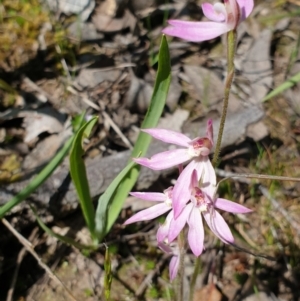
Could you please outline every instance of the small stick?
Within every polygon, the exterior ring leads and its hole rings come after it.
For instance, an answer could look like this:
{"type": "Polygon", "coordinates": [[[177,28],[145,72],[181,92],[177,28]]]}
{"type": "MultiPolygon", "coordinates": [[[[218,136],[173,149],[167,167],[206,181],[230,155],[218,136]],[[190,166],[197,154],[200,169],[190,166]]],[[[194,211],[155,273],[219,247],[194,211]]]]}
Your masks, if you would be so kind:
{"type": "MultiPolygon", "coordinates": [[[[64,58],[62,56],[61,61],[61,63],[64,70],[69,81],[71,81],[71,76],[66,62],[64,58]]],[[[57,52],[60,56],[62,53],[61,49],[59,45],[55,45],[56,52],[57,52]]]]}
{"type": "Polygon", "coordinates": [[[150,284],[154,276],[158,273],[160,269],[164,264],[165,262],[170,256],[169,254],[164,254],[158,263],[156,264],[155,269],[150,272],[143,281],[137,290],[135,294],[136,297],[141,297],[144,292],[149,284],[150,284]]]}
{"type": "Polygon", "coordinates": [[[24,77],[23,80],[23,82],[33,90],[39,93],[47,98],[47,100],[53,100],[53,97],[47,92],[40,87],[35,83],[28,78],[29,77],[24,77]]]}
{"type": "Polygon", "coordinates": [[[225,171],[220,169],[216,169],[217,174],[220,176],[230,178],[245,178],[264,179],[274,180],[285,181],[289,181],[300,182],[300,178],[289,177],[283,176],[270,175],[258,174],[253,174],[249,173],[243,174],[239,174],[225,171]]]}
{"type": "Polygon", "coordinates": [[[13,228],[13,226],[4,218],[1,219],[2,222],[8,229],[18,240],[24,247],[37,261],[40,266],[44,269],[50,278],[54,280],[64,288],[67,292],[71,300],[76,301],[78,300],[73,296],[71,292],[64,284],[51,270],[47,265],[43,263],[41,259],[38,255],[34,250],[32,245],[29,241],[13,228]]]}
{"type": "MultiPolygon", "coordinates": [[[[290,215],[281,205],[275,198],[273,198],[266,187],[260,184],[259,184],[258,188],[265,197],[270,201],[272,206],[281,213],[296,231],[299,236],[300,234],[300,227],[290,215]]],[[[246,174],[236,174],[231,172],[227,172],[223,170],[217,169],[216,168],[216,173],[220,176],[227,178],[247,178],[268,179],[276,180],[289,181],[300,181],[300,179],[296,178],[289,177],[273,176],[266,175],[246,174]]],[[[249,184],[251,183],[250,180],[246,179],[237,179],[238,181],[243,182],[249,184]]]]}
{"type": "MultiPolygon", "coordinates": [[[[21,263],[27,251],[25,247],[23,247],[20,251],[17,258],[16,267],[14,271],[14,272],[9,290],[8,291],[6,301],[10,301],[12,300],[15,287],[21,263]]],[[[32,232],[29,238],[30,241],[32,241],[36,235],[37,231],[38,231],[38,227],[36,227],[32,232]]]]}
{"type": "Polygon", "coordinates": [[[134,148],[133,147],[129,140],[126,137],[119,128],[114,122],[111,118],[101,107],[94,103],[89,99],[88,98],[81,95],[74,89],[70,86],[68,86],[67,90],[73,94],[75,95],[79,95],[86,104],[87,104],[94,109],[102,113],[103,117],[105,118],[108,123],[119,136],[124,143],[130,149],[134,148]]]}

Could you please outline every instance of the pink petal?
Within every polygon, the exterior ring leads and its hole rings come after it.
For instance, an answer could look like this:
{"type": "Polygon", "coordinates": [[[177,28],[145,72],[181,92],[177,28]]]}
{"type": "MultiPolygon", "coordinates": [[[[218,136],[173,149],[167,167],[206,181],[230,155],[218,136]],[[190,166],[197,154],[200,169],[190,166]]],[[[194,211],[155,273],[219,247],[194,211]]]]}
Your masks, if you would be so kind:
{"type": "Polygon", "coordinates": [[[163,242],[168,236],[170,225],[171,222],[174,217],[174,214],[172,210],[167,216],[166,220],[165,221],[158,229],[156,237],[159,244],[163,242]]]}
{"type": "Polygon", "coordinates": [[[168,236],[168,242],[170,243],[178,236],[180,232],[184,227],[190,214],[193,207],[193,204],[191,203],[184,207],[184,208],[181,213],[178,217],[177,219],[172,219],[170,225],[168,236]]]}
{"type": "Polygon", "coordinates": [[[188,241],[191,249],[194,255],[198,256],[202,253],[204,244],[204,231],[201,214],[199,210],[198,209],[194,207],[194,208],[191,213],[189,218],[187,221],[189,225],[188,237],[188,241]]]}
{"type": "Polygon", "coordinates": [[[191,158],[186,149],[174,149],[176,150],[172,150],[159,153],[151,157],[150,159],[146,158],[133,158],[133,162],[134,161],[139,164],[147,167],[154,170],[161,170],[176,166],[187,161],[191,159],[191,158]]]}
{"type": "Polygon", "coordinates": [[[134,215],[132,217],[125,221],[125,225],[140,221],[144,221],[153,219],[163,214],[171,209],[172,208],[168,206],[164,203],[161,203],[141,211],[134,215]]]}
{"type": "Polygon", "coordinates": [[[194,22],[175,20],[169,20],[168,22],[171,26],[165,28],[162,32],[168,35],[173,36],[194,42],[199,42],[212,39],[217,37],[231,30],[231,27],[228,27],[226,23],[208,22],[194,22]]]}
{"type": "Polygon", "coordinates": [[[178,271],[179,264],[180,260],[179,261],[179,256],[174,255],[171,259],[169,266],[169,276],[171,281],[172,281],[176,278],[178,271]]]}
{"type": "Polygon", "coordinates": [[[197,187],[199,186],[198,179],[197,171],[194,169],[192,173],[190,187],[190,189],[194,189],[192,188],[197,187]]]}
{"type": "Polygon", "coordinates": [[[212,119],[208,119],[207,124],[206,133],[207,139],[208,137],[211,142],[213,146],[214,143],[213,140],[213,123],[212,119]]]}
{"type": "Polygon", "coordinates": [[[181,212],[183,208],[190,198],[191,194],[190,183],[193,170],[196,170],[198,176],[197,181],[199,181],[202,175],[203,185],[201,188],[211,199],[214,197],[216,186],[216,176],[215,171],[208,157],[200,157],[202,158],[192,160],[185,168],[182,172],[178,178],[173,190],[173,196],[172,194],[173,201],[174,217],[177,218],[181,212]]]}
{"type": "Polygon", "coordinates": [[[156,139],[160,140],[167,143],[174,144],[185,147],[187,147],[190,145],[187,143],[191,141],[191,139],[185,135],[181,133],[169,130],[163,129],[143,129],[141,130],[149,134],[156,139]]]}
{"type": "MultiPolygon", "coordinates": [[[[191,191],[190,186],[192,173],[196,169],[197,165],[193,159],[187,166],[186,166],[178,178],[174,187],[172,196],[173,202],[174,218],[177,219],[183,209],[185,205],[189,200],[191,196],[191,191]]],[[[197,169],[197,173],[199,172],[197,169]]]]}
{"type": "Polygon", "coordinates": [[[215,171],[208,157],[202,157],[201,160],[198,160],[195,167],[198,173],[198,179],[199,181],[201,177],[203,174],[202,181],[202,185],[201,189],[212,199],[214,196],[216,188],[216,176],[215,171]]]}
{"type": "Polygon", "coordinates": [[[234,213],[248,213],[253,211],[241,205],[231,201],[227,200],[228,199],[217,198],[215,201],[214,206],[219,209],[229,212],[234,213]]]}
{"type": "Polygon", "coordinates": [[[166,201],[166,195],[164,193],[148,192],[131,192],[130,195],[131,195],[140,199],[141,199],[149,201],[163,202],[166,201]]]}
{"type": "Polygon", "coordinates": [[[225,5],[227,13],[227,19],[226,21],[227,25],[231,27],[231,29],[235,29],[238,24],[241,18],[240,13],[240,9],[238,4],[236,0],[224,0],[225,5]]]}
{"type": "Polygon", "coordinates": [[[224,12],[223,15],[219,9],[220,12],[217,12],[215,9],[215,5],[213,5],[209,3],[203,3],[202,5],[202,9],[205,16],[209,19],[216,22],[220,22],[225,21],[225,15],[224,13],[226,13],[225,9],[224,4],[220,3],[216,3],[220,6],[222,5],[224,9],[224,12]]]}
{"type": "Polygon", "coordinates": [[[208,225],[211,230],[219,239],[225,243],[233,243],[234,239],[230,229],[228,225],[223,218],[217,211],[213,210],[213,212],[212,213],[208,212],[203,213],[205,219],[208,225]]]}
{"type": "Polygon", "coordinates": [[[242,21],[248,17],[251,13],[253,9],[254,5],[254,1],[252,0],[237,0],[237,2],[240,8],[241,12],[240,22],[241,21],[242,21]]]}

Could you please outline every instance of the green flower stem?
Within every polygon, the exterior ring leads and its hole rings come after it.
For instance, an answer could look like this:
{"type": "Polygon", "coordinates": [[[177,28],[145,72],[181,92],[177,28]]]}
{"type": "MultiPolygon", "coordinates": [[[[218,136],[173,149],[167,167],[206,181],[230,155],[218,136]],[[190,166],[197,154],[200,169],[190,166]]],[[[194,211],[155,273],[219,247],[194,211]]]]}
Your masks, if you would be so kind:
{"type": "Polygon", "coordinates": [[[177,286],[177,290],[176,294],[177,296],[176,300],[179,301],[184,301],[183,287],[184,277],[184,268],[185,248],[186,237],[184,228],[180,233],[178,237],[179,257],[179,266],[178,271],[177,286]]]}
{"type": "MultiPolygon", "coordinates": [[[[234,76],[235,68],[234,63],[234,59],[236,46],[236,42],[237,34],[236,30],[233,30],[227,33],[227,76],[225,82],[224,94],[224,98],[221,118],[217,141],[213,158],[212,164],[215,168],[218,165],[219,155],[220,154],[222,138],[226,119],[228,105],[229,101],[229,97],[234,76]]],[[[201,265],[200,255],[199,257],[197,257],[190,287],[190,296],[189,301],[193,300],[193,296],[194,292],[196,279],[199,272],[199,268],[201,265]]]]}
{"type": "Polygon", "coordinates": [[[194,297],[194,292],[196,284],[197,277],[200,271],[201,267],[201,263],[200,256],[199,256],[196,258],[194,270],[191,281],[190,286],[190,288],[189,301],[193,301],[194,297]]]}
{"type": "Polygon", "coordinates": [[[225,124],[230,93],[235,71],[234,60],[236,44],[236,39],[237,35],[236,30],[233,30],[227,33],[227,76],[225,81],[224,98],[221,118],[217,141],[213,158],[212,163],[212,164],[215,168],[218,163],[221,147],[222,137],[225,124]]]}

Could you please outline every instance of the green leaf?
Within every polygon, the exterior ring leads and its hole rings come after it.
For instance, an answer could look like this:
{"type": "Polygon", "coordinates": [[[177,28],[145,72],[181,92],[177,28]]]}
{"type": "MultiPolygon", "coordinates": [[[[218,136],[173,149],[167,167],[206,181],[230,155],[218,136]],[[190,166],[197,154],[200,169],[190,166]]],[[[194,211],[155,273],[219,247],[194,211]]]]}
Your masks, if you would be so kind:
{"type": "Polygon", "coordinates": [[[64,236],[58,234],[54,232],[49,228],[43,222],[39,217],[34,207],[30,206],[35,216],[38,223],[43,230],[49,235],[56,238],[64,243],[75,247],[79,249],[90,250],[94,250],[96,246],[92,245],[84,245],[77,242],[71,238],[64,236]]]}
{"type": "Polygon", "coordinates": [[[91,235],[92,239],[96,242],[95,227],[95,212],[90,192],[84,161],[83,159],[84,151],[82,147],[82,143],[83,139],[89,136],[92,130],[98,119],[97,117],[94,117],[80,128],[77,133],[74,139],[70,153],[70,174],[78,195],[79,201],[83,214],[86,223],[91,235]]]}
{"type": "Polygon", "coordinates": [[[292,87],[300,82],[300,72],[298,73],[280,85],[275,89],[268,94],[263,100],[263,102],[268,100],[274,97],[288,89],[292,87]]]}
{"type": "Polygon", "coordinates": [[[4,80],[0,79],[0,88],[7,92],[9,92],[9,93],[17,95],[18,94],[17,91],[6,82],[4,80]]]}
{"type": "MultiPolygon", "coordinates": [[[[39,174],[20,192],[14,197],[10,200],[4,205],[0,207],[0,219],[9,211],[24,200],[40,186],[45,182],[59,165],[68,153],[71,147],[74,138],[74,134],[65,144],[62,148],[53,158],[39,174]]],[[[85,113],[80,114],[80,121],[82,125],[85,113]]]]}
{"type": "MultiPolygon", "coordinates": [[[[10,200],[4,205],[0,207],[0,219],[9,211],[24,200],[48,179],[55,169],[57,168],[68,153],[71,147],[74,138],[74,134],[65,144],[62,148],[53,158],[39,174],[20,192],[14,197],[10,200]]],[[[84,115],[85,114],[81,114],[81,119],[83,122],[84,115]]]]}
{"type": "MultiPolygon", "coordinates": [[[[139,174],[140,167],[130,162],[121,173],[110,185],[105,192],[99,199],[96,214],[96,225],[97,233],[101,239],[108,233],[118,216],[122,208],[124,202],[129,193],[136,182],[139,174]],[[106,214],[108,218],[104,218],[106,214]]],[[[142,128],[151,128],[156,127],[165,105],[171,79],[171,71],[169,51],[166,38],[163,34],[158,59],[158,69],[154,89],[149,107],[143,123],[142,124],[142,128]]],[[[136,143],[132,152],[132,157],[143,156],[145,155],[151,141],[151,136],[145,133],[140,132],[136,143]]]]}
{"type": "Polygon", "coordinates": [[[119,185],[133,167],[135,164],[133,161],[127,165],[118,175],[109,186],[106,190],[100,197],[98,201],[98,204],[96,214],[96,230],[97,236],[100,242],[103,238],[107,233],[106,231],[107,227],[107,216],[108,216],[110,200],[114,197],[115,192],[117,189],[119,185]]]}

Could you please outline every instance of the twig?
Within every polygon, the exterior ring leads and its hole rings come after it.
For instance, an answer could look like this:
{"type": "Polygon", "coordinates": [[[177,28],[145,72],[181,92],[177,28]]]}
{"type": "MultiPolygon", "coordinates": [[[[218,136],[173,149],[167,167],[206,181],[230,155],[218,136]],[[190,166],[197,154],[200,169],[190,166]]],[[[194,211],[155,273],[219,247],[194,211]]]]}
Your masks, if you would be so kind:
{"type": "Polygon", "coordinates": [[[170,256],[169,254],[164,254],[160,260],[156,265],[154,270],[151,271],[146,277],[137,290],[135,294],[138,298],[142,296],[144,292],[151,282],[153,278],[159,271],[164,264],[165,262],[170,256]]]}
{"type": "MultiPolygon", "coordinates": [[[[39,300],[39,296],[43,291],[46,285],[49,278],[48,274],[46,274],[42,277],[44,278],[39,279],[40,284],[38,287],[37,285],[31,290],[27,296],[27,299],[30,300],[34,300],[33,296],[35,296],[36,300],[39,300]]],[[[53,270],[56,268],[61,260],[62,253],[66,250],[67,246],[66,244],[62,244],[62,246],[58,254],[56,252],[56,258],[54,262],[51,266],[50,269],[53,270]]]]}
{"type": "MultiPolygon", "coordinates": [[[[247,174],[236,174],[231,172],[227,172],[223,170],[217,169],[216,168],[216,173],[220,176],[227,178],[237,178],[238,181],[241,182],[249,184],[252,182],[246,178],[268,179],[276,180],[289,181],[300,181],[300,179],[288,177],[274,176],[265,175],[247,174]],[[245,179],[240,179],[240,177],[244,178],[245,179]]],[[[299,236],[300,234],[300,227],[297,223],[275,198],[273,198],[266,187],[260,184],[259,183],[258,188],[265,197],[270,200],[272,206],[283,215],[286,219],[296,231],[299,236]]]]}
{"type": "MultiPolygon", "coordinates": [[[[71,80],[71,76],[66,62],[64,58],[62,56],[61,61],[61,63],[64,70],[69,81],[71,80]]],[[[61,49],[59,45],[55,45],[56,52],[60,55],[62,55],[62,53],[61,49]]]]}
{"type": "Polygon", "coordinates": [[[33,90],[39,93],[47,98],[47,100],[53,100],[53,98],[50,94],[45,91],[35,83],[28,78],[29,77],[24,77],[23,80],[23,82],[33,90]]]}
{"type": "Polygon", "coordinates": [[[129,140],[126,137],[119,128],[114,122],[111,118],[104,110],[104,109],[99,106],[86,97],[81,95],[74,89],[70,86],[68,86],[67,89],[70,92],[75,95],[79,95],[86,104],[87,104],[94,109],[102,113],[103,117],[105,118],[108,123],[119,136],[124,143],[130,149],[134,148],[133,147],[129,140]]]}
{"type": "MultiPolygon", "coordinates": [[[[9,290],[8,291],[6,301],[10,301],[12,300],[16,282],[18,276],[21,263],[27,251],[25,247],[23,247],[20,251],[17,258],[16,267],[14,271],[14,272],[9,290]]],[[[36,227],[32,232],[29,238],[30,241],[32,241],[36,235],[37,231],[38,231],[38,227],[36,227]]]]}
{"type": "Polygon", "coordinates": [[[13,228],[11,224],[4,218],[1,219],[2,222],[8,229],[19,241],[30,254],[36,259],[38,263],[46,272],[50,278],[54,280],[64,288],[68,294],[71,300],[76,301],[78,300],[73,296],[72,292],[64,285],[64,284],[51,270],[47,265],[43,263],[41,259],[35,251],[34,252],[33,246],[29,241],[13,228]]]}
{"type": "MultiPolygon", "coordinates": [[[[274,180],[283,181],[287,181],[300,182],[300,178],[289,177],[281,176],[270,175],[258,174],[253,174],[249,173],[243,174],[239,174],[225,171],[220,169],[216,169],[217,174],[220,176],[228,178],[245,178],[264,179],[274,180]]],[[[247,182],[248,184],[248,181],[244,181],[247,182]]]]}

